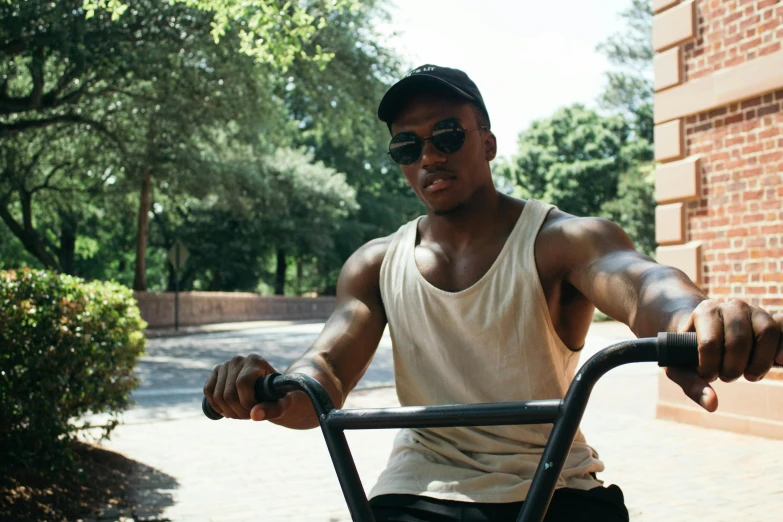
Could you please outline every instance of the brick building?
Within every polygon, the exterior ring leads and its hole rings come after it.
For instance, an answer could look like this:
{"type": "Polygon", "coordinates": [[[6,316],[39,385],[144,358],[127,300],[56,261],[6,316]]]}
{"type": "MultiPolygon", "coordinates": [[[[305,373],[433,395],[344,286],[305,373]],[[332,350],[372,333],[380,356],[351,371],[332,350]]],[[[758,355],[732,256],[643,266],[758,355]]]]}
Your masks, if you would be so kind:
{"type": "MultiPolygon", "coordinates": [[[[658,261],[680,268],[712,297],[724,300],[738,297],[771,311],[783,311],[783,1],[774,0],[653,0],[653,46],[655,50],[655,155],[660,164],[656,171],[656,232],[658,261]]],[[[658,416],[746,433],[783,438],[783,372],[773,369],[762,383],[737,382],[727,386],[719,382],[715,386],[721,403],[716,414],[707,414],[688,402],[664,377],[660,380],[658,416]]]]}

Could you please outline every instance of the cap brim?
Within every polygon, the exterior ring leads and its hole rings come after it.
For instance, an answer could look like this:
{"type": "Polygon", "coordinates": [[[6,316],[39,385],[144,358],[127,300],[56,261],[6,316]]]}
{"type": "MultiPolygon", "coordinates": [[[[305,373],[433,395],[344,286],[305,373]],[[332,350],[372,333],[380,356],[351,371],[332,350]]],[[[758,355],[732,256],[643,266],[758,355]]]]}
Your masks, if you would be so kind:
{"type": "Polygon", "coordinates": [[[450,91],[470,101],[476,101],[476,98],[463,90],[438,77],[425,74],[416,74],[406,77],[395,84],[386,92],[379,105],[378,112],[378,116],[380,120],[390,124],[404,104],[414,92],[420,92],[428,89],[432,90],[443,89],[450,91]]]}

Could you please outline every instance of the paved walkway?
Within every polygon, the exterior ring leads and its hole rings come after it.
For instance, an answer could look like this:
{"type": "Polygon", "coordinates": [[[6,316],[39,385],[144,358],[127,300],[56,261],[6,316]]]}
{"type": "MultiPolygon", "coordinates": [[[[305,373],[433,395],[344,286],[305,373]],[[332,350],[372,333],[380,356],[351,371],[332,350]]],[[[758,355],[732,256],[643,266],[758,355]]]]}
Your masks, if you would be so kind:
{"type": "Polygon", "coordinates": [[[261,321],[253,321],[226,323],[219,323],[203,325],[189,326],[183,326],[176,329],[172,327],[162,328],[152,328],[144,330],[144,335],[149,339],[190,336],[191,335],[242,331],[261,328],[271,328],[304,324],[320,323],[322,321],[312,320],[263,320],[261,321]]]}
{"type": "MultiPolygon", "coordinates": [[[[107,513],[101,520],[244,521],[346,522],[350,520],[321,435],[317,430],[303,431],[286,430],[271,424],[226,420],[212,422],[195,413],[164,420],[153,419],[120,426],[106,447],[148,465],[136,479],[134,490],[137,508],[123,513],[107,513]]],[[[654,419],[657,367],[644,363],[615,369],[597,384],[582,424],[583,431],[606,464],[606,471],[598,477],[623,487],[632,521],[780,521],[783,517],[783,442],[683,425],[654,419]]],[[[392,430],[349,432],[347,436],[365,487],[368,491],[384,466],[394,434],[392,430]]],[[[611,342],[632,337],[626,327],[613,323],[600,323],[593,326],[582,360],[611,342]]],[[[391,407],[397,405],[394,388],[382,387],[353,393],[346,408],[391,407]]]]}

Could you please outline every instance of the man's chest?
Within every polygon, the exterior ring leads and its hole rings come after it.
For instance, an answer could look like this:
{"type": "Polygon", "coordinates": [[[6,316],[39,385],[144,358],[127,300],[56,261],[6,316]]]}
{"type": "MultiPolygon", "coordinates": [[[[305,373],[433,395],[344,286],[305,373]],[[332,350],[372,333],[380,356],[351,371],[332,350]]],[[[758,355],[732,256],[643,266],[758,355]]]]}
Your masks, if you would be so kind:
{"type": "Polygon", "coordinates": [[[423,244],[417,245],[414,251],[415,264],[421,275],[432,285],[442,290],[450,292],[459,292],[467,289],[479,282],[490,270],[495,263],[500,261],[499,257],[503,249],[504,241],[495,241],[463,252],[448,252],[437,245],[429,245],[423,244]]]}

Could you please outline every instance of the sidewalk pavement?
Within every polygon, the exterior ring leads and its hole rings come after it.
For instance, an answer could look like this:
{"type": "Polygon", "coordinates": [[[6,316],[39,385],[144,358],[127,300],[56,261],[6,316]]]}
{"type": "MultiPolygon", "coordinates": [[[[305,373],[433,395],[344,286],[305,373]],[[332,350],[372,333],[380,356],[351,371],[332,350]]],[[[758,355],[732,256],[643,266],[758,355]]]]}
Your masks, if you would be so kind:
{"type": "MultiPolygon", "coordinates": [[[[90,520],[251,521],[346,522],[350,519],[320,431],[291,431],[272,424],[230,420],[210,421],[197,414],[171,421],[119,426],[106,447],[151,466],[140,471],[133,485],[134,508],[90,520]]],[[[779,441],[707,429],[654,419],[658,367],[642,363],[614,369],[596,385],[582,423],[582,430],[607,466],[599,479],[622,486],[632,521],[780,521],[783,504],[783,444],[779,441]]],[[[385,464],[395,430],[347,432],[347,437],[365,488],[368,492],[385,464]]],[[[612,342],[633,337],[625,326],[615,323],[595,323],[580,361],[612,342]]],[[[393,407],[398,405],[394,388],[378,388],[352,393],[346,408],[393,407]]]]}
{"type": "Polygon", "coordinates": [[[189,326],[183,326],[176,329],[172,327],[162,328],[149,328],[144,331],[144,335],[149,339],[163,338],[215,333],[228,332],[264,328],[270,328],[303,324],[320,323],[324,321],[318,318],[313,320],[266,320],[223,323],[189,326]]]}

